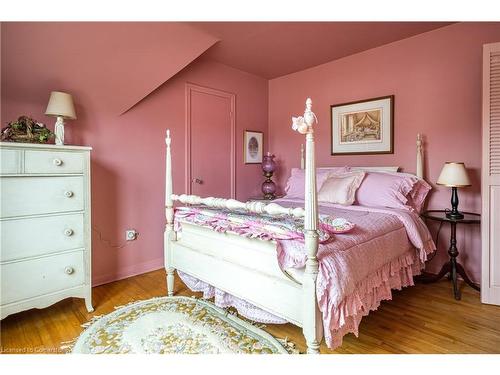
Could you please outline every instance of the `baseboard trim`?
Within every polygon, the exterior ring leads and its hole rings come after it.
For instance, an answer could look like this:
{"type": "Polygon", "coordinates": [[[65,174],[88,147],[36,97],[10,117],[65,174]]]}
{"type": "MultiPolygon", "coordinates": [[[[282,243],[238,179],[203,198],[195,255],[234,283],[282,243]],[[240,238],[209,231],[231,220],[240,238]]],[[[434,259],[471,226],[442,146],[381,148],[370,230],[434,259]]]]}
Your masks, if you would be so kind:
{"type": "Polygon", "coordinates": [[[101,275],[93,277],[92,284],[93,287],[105,284],[124,279],[160,269],[164,268],[164,261],[163,257],[155,259],[149,261],[129,266],[119,271],[104,275],[101,275]]]}

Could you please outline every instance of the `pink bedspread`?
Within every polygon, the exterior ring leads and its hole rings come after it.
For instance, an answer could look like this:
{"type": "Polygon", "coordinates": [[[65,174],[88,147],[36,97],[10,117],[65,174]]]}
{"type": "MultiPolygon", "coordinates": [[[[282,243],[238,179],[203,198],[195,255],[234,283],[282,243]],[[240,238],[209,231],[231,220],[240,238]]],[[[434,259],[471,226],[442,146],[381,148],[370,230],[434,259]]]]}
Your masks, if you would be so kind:
{"type": "MultiPolygon", "coordinates": [[[[413,285],[413,276],[419,274],[427,257],[435,248],[428,229],[416,213],[404,210],[321,204],[319,208],[319,214],[345,218],[357,225],[350,233],[334,235],[331,240],[319,245],[318,256],[320,267],[317,282],[317,295],[319,308],[322,313],[326,344],[331,348],[341,345],[343,336],[352,331],[357,337],[360,320],[370,311],[377,309],[381,301],[392,299],[391,289],[400,289],[405,286],[413,285]]],[[[209,285],[180,272],[181,279],[193,290],[203,291],[205,297],[215,297],[216,304],[225,307],[230,305],[236,307],[240,313],[254,320],[267,323],[280,323],[284,320],[256,308],[244,301],[214,288],[209,285]]],[[[277,238],[278,261],[282,269],[304,267],[306,258],[303,240],[277,238]]],[[[275,202],[288,207],[303,206],[304,201],[293,199],[282,199],[275,202]]],[[[212,224],[220,230],[221,224],[212,224]]]]}

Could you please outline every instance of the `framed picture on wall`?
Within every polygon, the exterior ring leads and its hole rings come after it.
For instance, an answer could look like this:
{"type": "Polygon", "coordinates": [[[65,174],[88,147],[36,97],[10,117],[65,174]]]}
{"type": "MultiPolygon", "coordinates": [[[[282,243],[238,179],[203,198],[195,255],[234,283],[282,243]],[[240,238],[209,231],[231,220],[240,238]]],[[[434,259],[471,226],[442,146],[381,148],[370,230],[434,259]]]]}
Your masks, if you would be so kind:
{"type": "Polygon", "coordinates": [[[258,164],[262,163],[263,153],[263,133],[257,131],[245,130],[244,135],[244,164],[258,164]]]}
{"type": "Polygon", "coordinates": [[[393,116],[394,95],[383,97],[375,98],[359,101],[334,105],[331,106],[331,155],[362,154],[389,154],[394,152],[393,147],[393,135],[394,131],[393,116]]]}

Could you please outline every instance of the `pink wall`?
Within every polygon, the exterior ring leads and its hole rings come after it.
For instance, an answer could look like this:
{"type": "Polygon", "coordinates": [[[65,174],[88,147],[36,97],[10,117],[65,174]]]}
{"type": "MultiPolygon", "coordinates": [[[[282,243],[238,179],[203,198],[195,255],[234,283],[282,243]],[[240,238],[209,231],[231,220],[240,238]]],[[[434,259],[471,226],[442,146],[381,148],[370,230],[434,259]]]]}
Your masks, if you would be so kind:
{"type": "MultiPolygon", "coordinates": [[[[415,141],[417,132],[425,135],[425,176],[434,188],[427,208],[442,209],[449,207],[450,192],[448,188],[437,186],[435,182],[445,161],[464,161],[468,167],[473,186],[459,191],[461,209],[480,213],[481,123],[481,88],[482,44],[500,41],[500,23],[461,23],[419,35],[269,81],[269,147],[271,152],[275,153],[281,167],[278,179],[283,188],[291,167],[299,167],[301,139],[290,132],[291,114],[299,114],[303,107],[306,96],[313,98],[313,108],[319,119],[319,125],[316,130],[317,150],[317,165],[324,166],[360,165],[366,166],[399,165],[404,171],[415,172],[415,141]],[[330,156],[330,105],[395,94],[395,129],[394,154],[375,156],[330,156]]],[[[479,226],[458,226],[459,259],[475,281],[480,281],[480,263],[481,255],[479,226]]],[[[438,271],[447,256],[446,251],[449,241],[449,227],[442,230],[440,238],[440,252],[428,267],[432,271],[438,271]]],[[[431,224],[431,228],[434,234],[436,226],[431,224]]]]}
{"type": "MultiPolygon", "coordinates": [[[[164,189],[165,128],[171,128],[173,138],[174,188],[176,192],[184,192],[184,141],[185,83],[189,82],[236,93],[236,126],[237,164],[236,187],[237,198],[244,199],[257,193],[262,179],[259,165],[243,165],[242,145],[244,129],[248,128],[267,132],[267,119],[268,89],[267,80],[214,62],[196,61],[150,94],[146,99],[121,116],[116,112],[116,108],[129,104],[130,94],[118,88],[114,90],[103,84],[102,55],[97,54],[101,47],[93,52],[90,41],[81,36],[79,40],[67,40],[72,46],[60,47],[56,55],[49,53],[26,53],[39,50],[39,44],[49,45],[53,27],[48,23],[46,28],[41,24],[37,29],[37,38],[30,38],[25,33],[32,32],[31,27],[18,26],[13,33],[8,33],[10,25],[2,24],[2,125],[22,114],[27,114],[53,127],[54,119],[43,115],[50,90],[61,90],[73,93],[78,119],[67,123],[66,131],[69,144],[92,145],[92,200],[93,252],[93,283],[98,284],[163,267],[164,189]],[[140,234],[137,240],[120,249],[111,246],[124,244],[124,231],[128,228],[136,228],[140,234]],[[80,52],[78,43],[86,46],[80,52]]],[[[115,53],[133,58],[136,45],[121,44],[113,49],[115,53]]],[[[135,81],[135,74],[147,74],[147,69],[124,71],[120,66],[120,79],[135,81]]],[[[162,66],[156,63],[151,65],[155,70],[162,66]]],[[[207,155],[215,151],[207,146],[207,155]]],[[[117,74],[107,70],[107,74],[117,74]]]]}

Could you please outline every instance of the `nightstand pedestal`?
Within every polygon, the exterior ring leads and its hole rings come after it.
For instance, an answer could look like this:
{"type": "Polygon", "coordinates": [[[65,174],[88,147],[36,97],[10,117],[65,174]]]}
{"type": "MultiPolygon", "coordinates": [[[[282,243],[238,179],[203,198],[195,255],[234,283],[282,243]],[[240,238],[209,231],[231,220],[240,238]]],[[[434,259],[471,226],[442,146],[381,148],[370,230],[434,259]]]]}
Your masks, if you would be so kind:
{"type": "Polygon", "coordinates": [[[444,276],[449,274],[449,278],[452,282],[453,286],[454,296],[457,301],[461,299],[460,291],[458,290],[457,277],[459,275],[463,278],[464,282],[476,290],[480,291],[479,287],[473,283],[467,275],[462,265],[456,261],[459,253],[457,248],[456,231],[456,227],[458,223],[467,224],[480,224],[480,215],[472,213],[464,213],[464,219],[453,219],[446,217],[446,212],[439,210],[433,210],[431,211],[427,211],[422,214],[423,218],[442,222],[450,222],[450,245],[448,251],[450,260],[443,265],[440,271],[437,275],[429,275],[424,273],[418,280],[424,283],[430,283],[438,281],[444,276]]]}

